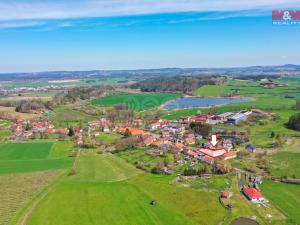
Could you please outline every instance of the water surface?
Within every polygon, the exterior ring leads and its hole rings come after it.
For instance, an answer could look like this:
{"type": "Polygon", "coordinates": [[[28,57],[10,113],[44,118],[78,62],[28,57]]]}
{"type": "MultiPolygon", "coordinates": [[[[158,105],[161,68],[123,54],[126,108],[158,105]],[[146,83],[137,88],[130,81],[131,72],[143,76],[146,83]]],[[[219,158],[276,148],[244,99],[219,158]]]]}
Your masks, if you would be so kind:
{"type": "Polygon", "coordinates": [[[179,98],[172,101],[166,104],[165,104],[164,108],[169,110],[172,109],[192,108],[205,107],[207,107],[215,105],[224,105],[234,103],[236,103],[247,102],[251,100],[248,98],[207,98],[193,97],[189,97],[187,98],[179,98]]]}

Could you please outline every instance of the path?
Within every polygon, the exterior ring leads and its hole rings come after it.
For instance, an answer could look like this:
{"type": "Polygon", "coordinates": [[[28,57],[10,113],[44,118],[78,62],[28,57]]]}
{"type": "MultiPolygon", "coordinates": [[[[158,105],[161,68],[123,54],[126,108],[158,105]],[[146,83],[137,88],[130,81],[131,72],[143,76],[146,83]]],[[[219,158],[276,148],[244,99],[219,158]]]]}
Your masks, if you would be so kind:
{"type": "MultiPolygon", "coordinates": [[[[19,225],[27,225],[31,215],[32,215],[33,212],[42,200],[44,200],[47,195],[54,189],[55,185],[51,185],[53,186],[51,187],[36,200],[31,206],[25,214],[22,219],[19,225]]],[[[81,149],[79,149],[77,153],[76,157],[74,161],[73,166],[72,168],[75,169],[78,163],[76,162],[80,159],[79,158],[81,151],[81,149]]],[[[59,177],[64,176],[62,175],[66,173],[64,173],[59,177]]]]}

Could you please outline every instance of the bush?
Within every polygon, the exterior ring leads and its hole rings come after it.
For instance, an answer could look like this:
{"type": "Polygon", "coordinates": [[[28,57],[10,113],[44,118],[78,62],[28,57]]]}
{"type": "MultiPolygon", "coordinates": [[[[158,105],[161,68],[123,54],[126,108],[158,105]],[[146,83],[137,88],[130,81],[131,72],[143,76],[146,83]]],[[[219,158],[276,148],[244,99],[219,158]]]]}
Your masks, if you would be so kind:
{"type": "Polygon", "coordinates": [[[292,129],[300,131],[300,113],[296,113],[298,114],[295,114],[290,117],[288,122],[287,125],[290,129],[292,129]]]}

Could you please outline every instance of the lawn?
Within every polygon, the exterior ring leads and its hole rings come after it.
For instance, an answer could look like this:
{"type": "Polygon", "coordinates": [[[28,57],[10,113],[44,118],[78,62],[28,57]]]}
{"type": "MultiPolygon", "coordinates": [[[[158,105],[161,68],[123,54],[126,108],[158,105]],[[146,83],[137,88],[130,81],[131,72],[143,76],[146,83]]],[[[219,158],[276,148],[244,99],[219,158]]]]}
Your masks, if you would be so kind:
{"type": "Polygon", "coordinates": [[[91,103],[95,105],[99,105],[108,107],[113,106],[117,104],[125,104],[131,109],[135,111],[143,111],[155,107],[159,106],[165,102],[174,99],[179,96],[178,94],[166,93],[152,93],[142,94],[124,93],[120,93],[118,94],[106,96],[102,98],[92,100],[91,103]]]}
{"type": "MultiPolygon", "coordinates": [[[[49,170],[66,168],[71,166],[73,160],[62,155],[59,157],[53,157],[52,153],[52,149],[53,143],[49,142],[30,142],[28,143],[16,143],[0,144],[0,174],[20,173],[27,172],[49,170]]],[[[56,156],[59,153],[55,153],[56,156]]],[[[54,151],[58,150],[53,150],[54,151]]]]}
{"type": "Polygon", "coordinates": [[[290,224],[299,224],[300,222],[299,206],[300,204],[300,190],[299,185],[281,183],[277,183],[270,180],[265,180],[261,187],[263,194],[267,197],[269,201],[275,205],[282,211],[287,215],[290,222],[290,224]]]}
{"type": "Polygon", "coordinates": [[[169,225],[196,224],[211,225],[218,224],[224,217],[226,212],[219,203],[217,194],[199,190],[189,190],[185,188],[177,187],[169,184],[171,177],[167,176],[157,176],[143,173],[121,159],[110,155],[97,155],[87,154],[81,156],[76,170],[77,174],[67,178],[37,206],[29,221],[29,225],[36,225],[40,224],[47,225],[91,224],[104,225],[110,224],[115,225],[142,225],[147,224],[152,225],[169,225]],[[150,200],[156,200],[156,205],[151,205],[150,200]]]}
{"type": "Polygon", "coordinates": [[[102,143],[107,145],[112,144],[117,140],[121,138],[123,136],[116,132],[112,132],[108,134],[104,133],[100,133],[100,135],[96,137],[97,142],[98,141],[101,141],[102,143]]]}

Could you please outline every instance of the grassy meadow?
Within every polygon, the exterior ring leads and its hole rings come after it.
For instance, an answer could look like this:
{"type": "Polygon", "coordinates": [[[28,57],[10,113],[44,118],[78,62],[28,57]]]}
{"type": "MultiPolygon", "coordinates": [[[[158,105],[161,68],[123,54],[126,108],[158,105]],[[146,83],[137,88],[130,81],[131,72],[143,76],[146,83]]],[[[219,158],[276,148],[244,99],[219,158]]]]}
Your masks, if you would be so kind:
{"type": "Polygon", "coordinates": [[[63,182],[41,202],[33,213],[29,221],[29,225],[35,225],[39,224],[48,225],[91,224],[95,224],[99,225],[104,224],[122,225],[145,224],[153,225],[160,224],[172,225],[191,224],[198,224],[209,225],[218,224],[227,213],[218,202],[218,194],[199,190],[190,190],[185,188],[173,186],[168,183],[171,177],[165,176],[156,176],[144,173],[119,158],[109,155],[102,155],[90,154],[83,152],[77,164],[76,175],[70,177],[66,177],[63,182]],[[156,200],[156,205],[151,205],[150,200],[156,200]],[[208,206],[207,202],[211,202],[208,206]]]}
{"type": "Polygon", "coordinates": [[[67,168],[71,166],[73,160],[71,158],[67,158],[65,152],[64,154],[65,148],[61,146],[61,153],[58,154],[57,145],[61,145],[56,143],[48,142],[33,142],[31,143],[14,143],[0,144],[0,174],[5,174],[20,173],[38,171],[48,170],[59,169],[67,168]],[[60,157],[53,157],[53,155],[57,155],[60,157]]]}
{"type": "Polygon", "coordinates": [[[131,109],[135,111],[142,111],[150,109],[159,106],[165,102],[174,99],[179,96],[178,94],[166,93],[149,93],[145,94],[123,93],[118,93],[120,94],[111,95],[107,96],[97,99],[92,100],[91,103],[95,105],[99,105],[108,107],[113,106],[117,104],[125,104],[131,109]]]}
{"type": "Polygon", "coordinates": [[[29,173],[25,173],[9,175],[1,175],[0,178],[0,225],[6,225],[11,223],[11,222],[22,208],[44,188],[58,176],[62,172],[58,170],[53,170],[51,171],[35,172],[29,173]]]}
{"type": "Polygon", "coordinates": [[[275,205],[283,212],[288,216],[288,221],[289,219],[290,224],[299,224],[300,222],[299,206],[300,202],[300,190],[299,185],[281,183],[277,183],[270,180],[265,180],[261,187],[263,193],[268,199],[271,203],[275,205]]]}

